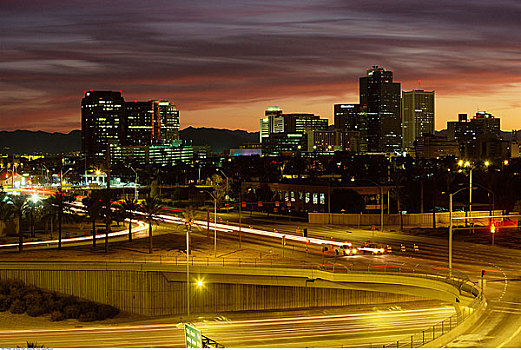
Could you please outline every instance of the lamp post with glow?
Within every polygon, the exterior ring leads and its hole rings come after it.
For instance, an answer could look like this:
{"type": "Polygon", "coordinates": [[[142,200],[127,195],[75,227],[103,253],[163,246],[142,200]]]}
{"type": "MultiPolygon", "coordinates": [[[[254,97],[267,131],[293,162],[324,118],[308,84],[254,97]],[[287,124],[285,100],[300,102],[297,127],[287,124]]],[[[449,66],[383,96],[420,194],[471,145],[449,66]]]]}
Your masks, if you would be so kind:
{"type": "Polygon", "coordinates": [[[134,200],[136,200],[137,202],[138,196],[138,187],[137,189],[138,183],[138,175],[135,169],[131,166],[131,170],[135,173],[135,183],[134,190],[135,188],[134,196],[134,200]]]}
{"type": "Polygon", "coordinates": [[[453,196],[458,193],[462,191],[468,189],[472,190],[471,189],[470,187],[465,187],[460,189],[453,193],[449,193],[449,258],[448,256],[449,264],[449,277],[452,277],[452,252],[453,244],[452,240],[453,232],[452,215],[453,210],[453,196]]]}
{"type": "MultiPolygon", "coordinates": [[[[479,165],[474,165],[469,162],[471,161],[467,161],[459,160],[458,165],[461,167],[469,168],[469,190],[470,188],[469,195],[469,216],[472,216],[472,202],[473,174],[473,170],[479,165]]],[[[487,160],[482,164],[486,167],[490,166],[490,162],[487,160]]]]}
{"type": "Polygon", "coordinates": [[[217,245],[217,236],[216,232],[217,216],[217,209],[216,211],[217,205],[216,207],[217,202],[217,198],[210,192],[206,190],[202,190],[199,192],[205,192],[209,194],[212,198],[214,201],[214,257],[216,257],[217,245]]]}

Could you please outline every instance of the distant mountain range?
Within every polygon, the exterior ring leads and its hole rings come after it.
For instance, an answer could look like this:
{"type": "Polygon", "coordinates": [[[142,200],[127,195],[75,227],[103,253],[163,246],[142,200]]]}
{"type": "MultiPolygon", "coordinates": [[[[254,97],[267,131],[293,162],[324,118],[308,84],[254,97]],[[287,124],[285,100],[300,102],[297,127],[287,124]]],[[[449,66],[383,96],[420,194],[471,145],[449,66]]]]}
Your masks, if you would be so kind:
{"type": "MultiPolygon", "coordinates": [[[[81,150],[81,130],[74,130],[67,134],[61,133],[51,133],[40,131],[17,130],[12,132],[6,131],[0,131],[0,154],[12,153],[19,154],[46,153],[50,154],[67,153],[81,150]]],[[[199,128],[189,127],[180,131],[180,138],[183,140],[192,140],[193,145],[207,145],[211,147],[212,152],[219,153],[226,149],[236,148],[245,143],[254,143],[259,142],[259,132],[249,132],[242,130],[234,130],[210,128],[199,128]]],[[[502,140],[512,141],[512,132],[501,131],[502,140]]],[[[435,131],[437,136],[446,136],[447,132],[446,130],[435,131]]],[[[521,139],[521,132],[517,139],[521,139]]]]}
{"type": "MultiPolygon", "coordinates": [[[[39,131],[16,130],[18,131],[0,131],[0,154],[12,153],[19,154],[46,153],[50,154],[67,153],[81,150],[81,130],[74,130],[67,134],[61,133],[51,133],[39,131]]],[[[189,127],[180,131],[180,138],[183,140],[192,140],[193,145],[206,145],[210,146],[213,152],[221,152],[225,149],[236,148],[245,143],[259,142],[259,132],[249,132],[242,130],[235,130],[208,128],[199,128],[189,127]]]]}

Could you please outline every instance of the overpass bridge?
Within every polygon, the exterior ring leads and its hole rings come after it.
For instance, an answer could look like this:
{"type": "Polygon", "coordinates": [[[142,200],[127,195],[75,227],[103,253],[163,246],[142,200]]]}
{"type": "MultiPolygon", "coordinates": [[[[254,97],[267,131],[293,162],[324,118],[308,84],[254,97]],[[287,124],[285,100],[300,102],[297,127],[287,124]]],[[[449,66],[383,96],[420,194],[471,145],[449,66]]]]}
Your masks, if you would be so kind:
{"type": "Polygon", "coordinates": [[[239,266],[226,266],[198,264],[189,266],[189,275],[185,264],[152,263],[68,261],[18,262],[0,262],[0,279],[18,279],[38,287],[116,306],[121,310],[148,316],[187,315],[189,306],[191,314],[242,311],[277,310],[402,302],[420,300],[438,300],[455,305],[455,315],[440,325],[434,325],[433,330],[403,341],[399,340],[389,346],[441,346],[463,332],[480,316],[486,305],[478,285],[461,276],[448,276],[427,271],[407,269],[400,271],[373,270],[369,271],[339,269],[332,265],[312,265],[308,267],[260,266],[244,262],[239,266]]]}

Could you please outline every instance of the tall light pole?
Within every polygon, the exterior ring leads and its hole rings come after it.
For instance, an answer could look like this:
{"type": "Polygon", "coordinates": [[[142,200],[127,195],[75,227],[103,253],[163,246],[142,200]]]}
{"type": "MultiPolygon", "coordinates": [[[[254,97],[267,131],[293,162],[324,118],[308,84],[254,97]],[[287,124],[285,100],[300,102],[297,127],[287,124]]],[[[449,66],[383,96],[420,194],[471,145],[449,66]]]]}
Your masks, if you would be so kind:
{"type": "MultiPolygon", "coordinates": [[[[229,179],[227,175],[221,170],[223,169],[217,168],[217,170],[221,172],[224,176],[226,179],[226,192],[225,199],[228,199],[229,197],[229,179]]],[[[226,211],[229,213],[229,210],[226,211]]]]}
{"type": "Polygon", "coordinates": [[[216,228],[217,220],[216,222],[217,215],[216,215],[217,213],[216,208],[217,208],[216,204],[217,202],[217,198],[210,192],[206,190],[202,190],[199,192],[205,192],[207,193],[213,198],[214,202],[214,257],[216,257],[217,247],[217,239],[216,228]]]}
{"type": "Polygon", "coordinates": [[[190,272],[189,267],[189,258],[190,252],[189,241],[190,243],[189,234],[189,230],[187,226],[186,231],[186,254],[187,258],[186,263],[187,282],[186,280],[187,286],[187,323],[190,323],[190,280],[189,276],[190,272]]]}
{"type": "Polygon", "coordinates": [[[449,260],[449,277],[452,277],[452,252],[453,244],[452,239],[453,233],[452,214],[453,204],[452,206],[453,201],[452,200],[454,195],[466,189],[469,189],[469,187],[464,187],[453,193],[449,193],[449,260]]]}
{"type": "Polygon", "coordinates": [[[135,174],[135,185],[134,200],[137,201],[138,197],[138,187],[137,189],[138,183],[138,175],[136,171],[131,165],[131,169],[135,174]]]}

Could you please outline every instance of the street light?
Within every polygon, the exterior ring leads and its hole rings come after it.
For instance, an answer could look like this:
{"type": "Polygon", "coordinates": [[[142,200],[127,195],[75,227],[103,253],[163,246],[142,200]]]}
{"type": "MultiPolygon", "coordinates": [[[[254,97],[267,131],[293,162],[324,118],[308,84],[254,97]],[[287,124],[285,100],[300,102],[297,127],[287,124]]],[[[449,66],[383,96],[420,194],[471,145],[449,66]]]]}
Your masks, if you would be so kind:
{"type": "Polygon", "coordinates": [[[199,192],[205,192],[207,193],[213,198],[214,202],[214,257],[216,257],[217,245],[217,236],[216,232],[217,216],[216,217],[217,211],[216,212],[217,205],[216,207],[217,202],[217,198],[210,192],[206,190],[202,190],[199,192]]]}
{"type": "Polygon", "coordinates": [[[134,188],[135,186],[134,200],[138,201],[137,200],[138,196],[138,191],[137,187],[138,183],[138,175],[136,171],[132,166],[130,166],[131,170],[135,173],[135,184],[134,188]]]}
{"type": "MultiPolygon", "coordinates": [[[[364,179],[366,178],[362,179],[357,179],[359,180],[363,180],[368,181],[378,186],[380,194],[380,231],[382,231],[383,233],[384,221],[383,201],[383,193],[382,186],[374,181],[369,179],[364,179]]],[[[353,178],[352,176],[351,181],[354,182],[355,180],[354,176],[353,178]]]]}
{"type": "MultiPolygon", "coordinates": [[[[473,179],[472,174],[473,170],[478,167],[478,165],[474,165],[467,161],[460,160],[458,163],[459,166],[463,166],[466,168],[470,168],[469,173],[469,189],[470,187],[469,196],[469,216],[472,216],[472,189],[473,185],[472,183],[473,179]]],[[[486,161],[483,163],[487,168],[490,164],[490,161],[486,161]]]]}
{"type": "Polygon", "coordinates": [[[452,239],[453,232],[452,215],[452,201],[453,195],[454,195],[466,189],[472,189],[469,187],[464,187],[453,193],[449,193],[449,277],[452,277],[452,244],[453,246],[452,239]]]}
{"type": "MultiPolygon", "coordinates": [[[[226,194],[225,199],[228,199],[229,197],[229,179],[227,175],[221,170],[223,169],[217,168],[217,170],[221,172],[224,176],[226,179],[226,194]]],[[[228,212],[229,214],[229,209],[228,212]]]]}
{"type": "Polygon", "coordinates": [[[63,177],[71,170],[73,170],[73,168],[69,168],[64,174],[62,169],[61,168],[60,181],[60,192],[62,192],[63,182],[63,177]]]}

